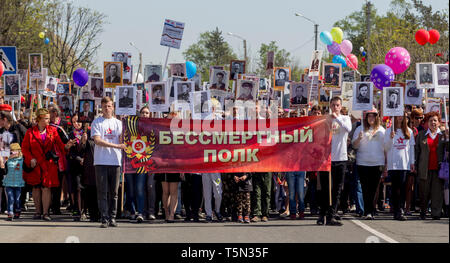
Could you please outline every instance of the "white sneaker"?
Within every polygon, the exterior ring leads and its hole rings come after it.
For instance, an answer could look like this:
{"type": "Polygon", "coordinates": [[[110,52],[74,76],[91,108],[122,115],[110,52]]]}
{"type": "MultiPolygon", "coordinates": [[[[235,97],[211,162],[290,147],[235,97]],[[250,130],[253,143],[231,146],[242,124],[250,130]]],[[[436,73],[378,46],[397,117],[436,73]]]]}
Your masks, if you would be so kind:
{"type": "Polygon", "coordinates": [[[280,217],[285,218],[285,217],[289,217],[290,215],[291,214],[287,211],[288,212],[285,212],[281,214],[280,213],[280,217]]]}
{"type": "Polygon", "coordinates": [[[372,215],[373,214],[369,214],[364,218],[367,220],[373,220],[374,219],[372,215]]]}

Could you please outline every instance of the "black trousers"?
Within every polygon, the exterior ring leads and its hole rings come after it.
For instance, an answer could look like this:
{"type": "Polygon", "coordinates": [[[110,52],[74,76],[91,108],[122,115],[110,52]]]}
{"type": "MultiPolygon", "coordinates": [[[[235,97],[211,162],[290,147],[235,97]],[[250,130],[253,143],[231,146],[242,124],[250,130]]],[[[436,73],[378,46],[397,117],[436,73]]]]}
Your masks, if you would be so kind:
{"type": "Polygon", "coordinates": [[[62,172],[58,171],[58,179],[60,183],[61,184],[57,187],[52,187],[51,190],[51,208],[53,212],[54,213],[58,213],[60,212],[61,202],[62,182],[66,172],[62,172]]]}
{"type": "Polygon", "coordinates": [[[336,213],[344,183],[347,161],[339,161],[331,163],[331,172],[332,190],[331,192],[332,204],[330,207],[329,200],[329,178],[328,172],[319,172],[321,188],[319,195],[320,205],[320,216],[326,216],[330,218],[336,215],[336,213]]]}
{"type": "Polygon", "coordinates": [[[364,214],[366,215],[370,214],[374,215],[376,211],[374,204],[375,195],[380,179],[382,172],[382,166],[363,166],[357,165],[357,169],[361,184],[363,196],[364,204],[364,214]]]}
{"type": "Polygon", "coordinates": [[[202,191],[202,175],[198,174],[194,174],[186,173],[185,176],[185,180],[181,184],[181,190],[182,198],[186,213],[186,218],[198,218],[198,214],[201,203],[203,198],[202,191]]]}
{"type": "Polygon", "coordinates": [[[392,186],[391,191],[391,198],[395,217],[396,216],[402,215],[405,202],[406,194],[406,186],[407,172],[409,171],[403,170],[392,170],[388,171],[389,176],[391,179],[392,186]]]}

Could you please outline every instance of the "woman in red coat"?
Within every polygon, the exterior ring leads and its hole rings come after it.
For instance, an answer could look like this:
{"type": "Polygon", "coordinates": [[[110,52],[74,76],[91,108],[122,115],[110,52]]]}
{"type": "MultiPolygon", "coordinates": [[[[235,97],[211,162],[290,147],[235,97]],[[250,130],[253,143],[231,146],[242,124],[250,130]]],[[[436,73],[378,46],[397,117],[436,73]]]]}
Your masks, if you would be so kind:
{"type": "Polygon", "coordinates": [[[55,127],[49,126],[50,116],[47,109],[41,108],[36,112],[37,120],[37,124],[26,132],[22,145],[22,149],[24,157],[24,164],[33,171],[24,171],[24,179],[26,183],[33,186],[32,194],[36,209],[36,213],[32,219],[40,219],[43,211],[43,220],[50,221],[51,219],[48,213],[51,201],[51,187],[58,187],[60,183],[58,179],[58,160],[54,150],[57,149],[62,153],[66,154],[69,148],[73,145],[74,141],[70,140],[65,146],[62,142],[55,127]]]}

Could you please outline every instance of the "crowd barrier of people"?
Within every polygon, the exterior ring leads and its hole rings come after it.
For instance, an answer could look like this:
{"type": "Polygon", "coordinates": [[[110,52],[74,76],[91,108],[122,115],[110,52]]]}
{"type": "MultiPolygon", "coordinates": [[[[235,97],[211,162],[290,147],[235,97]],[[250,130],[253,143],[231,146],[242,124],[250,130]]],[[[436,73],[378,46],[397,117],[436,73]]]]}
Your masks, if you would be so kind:
{"type": "MultiPolygon", "coordinates": [[[[297,111],[279,109],[277,118],[327,115],[332,128],[331,163],[331,205],[328,172],[211,173],[169,173],[125,174],[122,182],[122,153],[126,147],[121,140],[122,123],[114,114],[114,103],[110,97],[104,97],[101,102],[101,115],[97,116],[91,125],[80,122],[78,112],[66,119],[57,105],[38,109],[31,122],[22,115],[16,120],[11,113],[11,107],[6,104],[0,105],[0,132],[3,150],[8,152],[0,157],[0,171],[2,183],[0,199],[1,212],[7,212],[7,220],[11,221],[19,219],[32,199],[35,211],[32,220],[54,221],[53,215],[60,215],[62,207],[71,212],[75,221],[101,222],[101,228],[116,227],[118,218],[128,219],[137,223],[162,219],[169,224],[179,220],[198,222],[231,221],[242,223],[266,222],[275,217],[301,220],[308,216],[317,217],[317,225],[342,225],[342,215],[349,214],[369,220],[376,219],[382,210],[391,214],[394,220],[405,221],[415,211],[420,219],[426,219],[429,214],[435,220],[448,216],[449,201],[448,194],[448,174],[445,181],[440,173],[442,163],[448,162],[449,135],[439,113],[433,112],[425,114],[420,107],[405,111],[405,115],[385,120],[376,109],[365,112],[362,119],[348,114],[339,97],[332,97],[329,112],[317,105],[307,110],[297,111]]],[[[217,101],[213,102],[214,119],[239,119],[237,111],[226,113],[215,109],[217,101]]],[[[142,118],[156,117],[145,105],[138,114],[142,118]]],[[[163,118],[176,118],[178,112],[163,113],[163,118]]],[[[268,114],[259,118],[275,117],[268,114]]]]}

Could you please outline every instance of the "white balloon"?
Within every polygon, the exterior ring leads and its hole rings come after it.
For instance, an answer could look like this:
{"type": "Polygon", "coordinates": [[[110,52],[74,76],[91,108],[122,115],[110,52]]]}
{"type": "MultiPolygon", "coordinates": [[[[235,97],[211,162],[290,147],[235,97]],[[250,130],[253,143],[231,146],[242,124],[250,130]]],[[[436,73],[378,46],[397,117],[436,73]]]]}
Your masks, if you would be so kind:
{"type": "Polygon", "coordinates": [[[360,48],[360,52],[363,52],[364,51],[364,47],[361,46],[360,48]]]}
{"type": "Polygon", "coordinates": [[[136,80],[137,72],[136,72],[134,73],[133,74],[132,83],[142,83],[144,82],[144,78],[142,74],[140,72],[137,78],[137,82],[136,80]]]}

